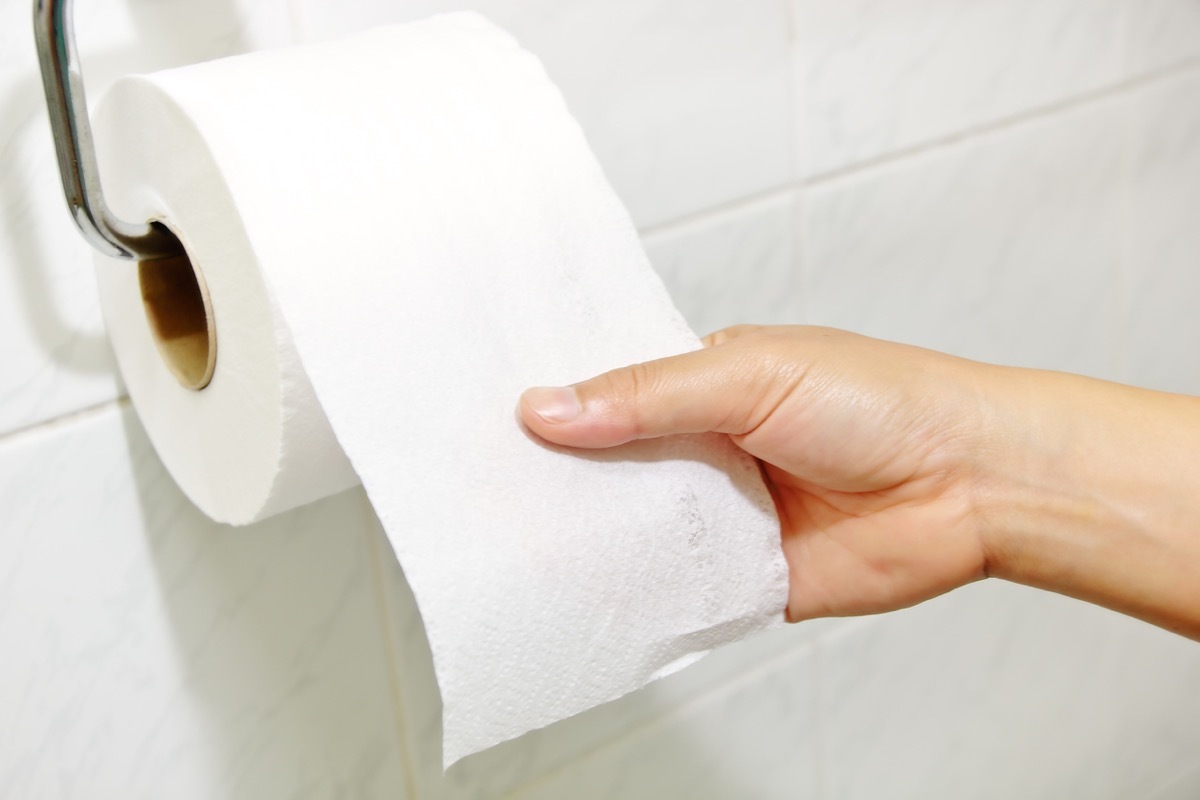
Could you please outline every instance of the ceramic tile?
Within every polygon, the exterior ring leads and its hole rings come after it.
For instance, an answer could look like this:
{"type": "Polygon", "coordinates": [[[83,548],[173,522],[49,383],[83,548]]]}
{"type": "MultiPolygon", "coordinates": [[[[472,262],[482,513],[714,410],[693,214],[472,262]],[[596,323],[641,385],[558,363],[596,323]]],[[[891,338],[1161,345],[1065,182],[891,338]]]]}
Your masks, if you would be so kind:
{"type": "Polygon", "coordinates": [[[1192,642],[1108,611],[1054,595],[998,582],[985,582],[895,615],[819,646],[817,689],[827,791],[829,797],[1126,798],[1143,794],[1165,775],[1176,774],[1193,759],[1200,740],[1194,721],[1200,708],[1200,653],[1192,642]]]}
{"type": "Polygon", "coordinates": [[[702,335],[738,323],[795,324],[802,320],[800,274],[792,250],[793,198],[789,196],[756,203],[712,220],[648,237],[645,242],[648,254],[676,304],[695,331],[702,335]]]}
{"type": "Polygon", "coordinates": [[[820,797],[808,651],[804,650],[767,664],[628,737],[599,749],[585,759],[550,775],[512,797],[524,800],[554,800],[568,797],[578,800],[629,800],[671,798],[726,800],[733,798],[785,798],[799,800],[820,797]]]}
{"type": "Polygon", "coordinates": [[[114,407],[73,423],[22,435],[0,452],[0,682],[0,797],[405,797],[405,782],[369,543],[370,510],[361,492],[350,492],[247,528],[228,528],[201,517],[165,474],[132,413],[114,407]]]}
{"type": "Polygon", "coordinates": [[[567,4],[550,0],[422,0],[400,4],[379,0],[354,0],[334,5],[317,0],[291,0],[302,35],[321,39],[371,25],[415,19],[446,10],[476,9],[507,29],[541,59],[564,94],[608,176],[639,226],[650,225],[787,182],[792,177],[787,9],[785,0],[747,0],[733,4],[711,0],[576,0],[567,4]]]}
{"type": "Polygon", "coordinates": [[[1148,796],[1147,800],[1195,800],[1196,797],[1200,797],[1200,764],[1190,769],[1184,774],[1173,779],[1166,785],[1155,791],[1148,796]]]}
{"type": "Polygon", "coordinates": [[[981,360],[1067,370],[1110,378],[1116,371],[1116,313],[1121,239],[1121,188],[1125,109],[1119,101],[1094,105],[816,187],[805,195],[801,222],[807,320],[938,349],[981,360]]]}
{"type": "MultiPolygon", "coordinates": [[[[784,627],[719,650],[695,665],[625,697],[462,760],[443,775],[441,771],[441,709],[429,649],[413,597],[396,562],[390,557],[382,559],[386,575],[387,605],[392,631],[406,732],[413,758],[419,798],[497,798],[591,757],[589,753],[673,714],[708,693],[722,691],[721,687],[789,653],[806,648],[819,636],[841,628],[845,621],[820,621],[784,627]]],[[[382,552],[391,553],[382,530],[378,530],[376,540],[382,552]]]]}
{"type": "Polygon", "coordinates": [[[1200,208],[1200,103],[1200,67],[1141,91],[1131,102],[1132,131],[1125,285],[1128,290],[1129,335],[1124,345],[1127,381],[1164,390],[1200,394],[1200,315],[1195,312],[1200,299],[1200,226],[1196,226],[1195,209],[1200,208]]]}
{"type": "Polygon", "coordinates": [[[807,175],[824,173],[980,127],[1117,83],[1121,80],[1122,0],[886,0],[792,0],[796,33],[798,128],[807,175]]]}
{"type": "Polygon", "coordinates": [[[1129,73],[1135,76],[1169,68],[1200,57],[1200,3],[1195,0],[1126,0],[1127,39],[1126,52],[1129,73]]]}
{"type": "MultiPolygon", "coordinates": [[[[120,390],[98,309],[89,248],[70,222],[57,171],[32,37],[31,4],[25,0],[0,0],[0,342],[0,359],[6,367],[0,375],[0,432],[16,429],[113,398],[120,390]]],[[[279,43],[290,36],[282,2],[225,1],[199,4],[185,0],[99,0],[75,5],[75,21],[88,95],[94,101],[117,76],[131,72],[147,71],[279,43]]]]}

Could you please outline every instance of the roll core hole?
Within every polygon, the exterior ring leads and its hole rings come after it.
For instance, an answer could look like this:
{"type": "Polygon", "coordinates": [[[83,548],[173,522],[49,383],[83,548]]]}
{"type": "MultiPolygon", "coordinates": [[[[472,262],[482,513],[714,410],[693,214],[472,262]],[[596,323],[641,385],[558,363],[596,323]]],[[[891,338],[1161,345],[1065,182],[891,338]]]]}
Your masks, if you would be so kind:
{"type": "Polygon", "coordinates": [[[185,389],[200,390],[208,385],[214,373],[216,357],[216,336],[210,296],[202,274],[185,255],[138,262],[139,282],[144,308],[152,335],[160,354],[170,371],[185,389]]]}

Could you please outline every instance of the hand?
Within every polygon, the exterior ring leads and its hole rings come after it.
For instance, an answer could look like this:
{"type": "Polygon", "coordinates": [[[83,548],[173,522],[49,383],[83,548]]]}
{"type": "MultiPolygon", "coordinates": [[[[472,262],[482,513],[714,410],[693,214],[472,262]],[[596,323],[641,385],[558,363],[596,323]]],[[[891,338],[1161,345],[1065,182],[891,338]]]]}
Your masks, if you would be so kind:
{"type": "Polygon", "coordinates": [[[609,447],[635,439],[696,432],[721,431],[760,462],[781,519],[782,548],[790,569],[789,619],[882,612],[916,603],[988,574],[987,560],[974,498],[974,461],[979,455],[977,436],[982,421],[984,366],[921,349],[822,328],[740,326],[708,336],[704,350],[615,370],[572,387],[531,389],[521,397],[521,418],[535,433],[557,444],[588,448],[609,447]]]}
{"type": "Polygon", "coordinates": [[[1066,374],[992,366],[822,328],[741,326],[711,335],[701,351],[618,369],[572,387],[531,389],[521,397],[521,417],[534,432],[555,443],[586,448],[608,447],[639,438],[712,431],[722,432],[759,461],[781,520],[782,549],[790,570],[789,619],[872,613],[908,606],[984,576],[996,576],[1095,602],[1200,640],[1200,399],[1139,389],[1066,374]]]}

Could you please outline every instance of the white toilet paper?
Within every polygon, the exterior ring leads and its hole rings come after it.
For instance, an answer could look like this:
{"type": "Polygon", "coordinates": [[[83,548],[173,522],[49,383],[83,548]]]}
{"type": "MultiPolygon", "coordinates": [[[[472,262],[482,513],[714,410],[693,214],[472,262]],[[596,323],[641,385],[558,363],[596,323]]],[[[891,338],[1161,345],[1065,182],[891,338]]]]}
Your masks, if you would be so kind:
{"type": "Polygon", "coordinates": [[[522,430],[513,412],[519,392],[529,385],[568,383],[616,366],[698,347],[647,262],[629,220],[537,60],[477,15],[454,15],[321,45],[254,54],[121,81],[107,95],[94,122],[104,183],[113,211],[128,219],[161,219],[178,233],[209,285],[218,356],[211,384],[198,392],[181,387],[166,369],[149,333],[134,266],[101,258],[97,266],[104,313],[131,397],[164,463],[191,499],[215,519],[242,524],[337,491],[361,480],[405,570],[426,624],[444,705],[445,763],[622,695],[691,662],[710,649],[781,621],[788,586],[774,510],[753,463],[719,435],[639,442],[606,452],[574,453],[548,446],[522,430]]]}

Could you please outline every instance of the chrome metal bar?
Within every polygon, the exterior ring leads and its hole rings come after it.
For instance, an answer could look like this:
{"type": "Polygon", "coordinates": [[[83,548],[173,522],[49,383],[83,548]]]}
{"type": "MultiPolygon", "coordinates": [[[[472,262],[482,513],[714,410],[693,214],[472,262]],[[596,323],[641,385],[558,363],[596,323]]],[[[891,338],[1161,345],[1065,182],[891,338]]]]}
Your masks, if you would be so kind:
{"type": "Polygon", "coordinates": [[[145,260],[182,254],[182,247],[178,239],[160,224],[148,222],[134,224],[115,218],[109,210],[103,196],[89,121],[83,82],[70,12],[71,0],[34,0],[34,30],[52,130],[64,192],[72,217],[87,241],[106,255],[139,260],[145,260]]]}

